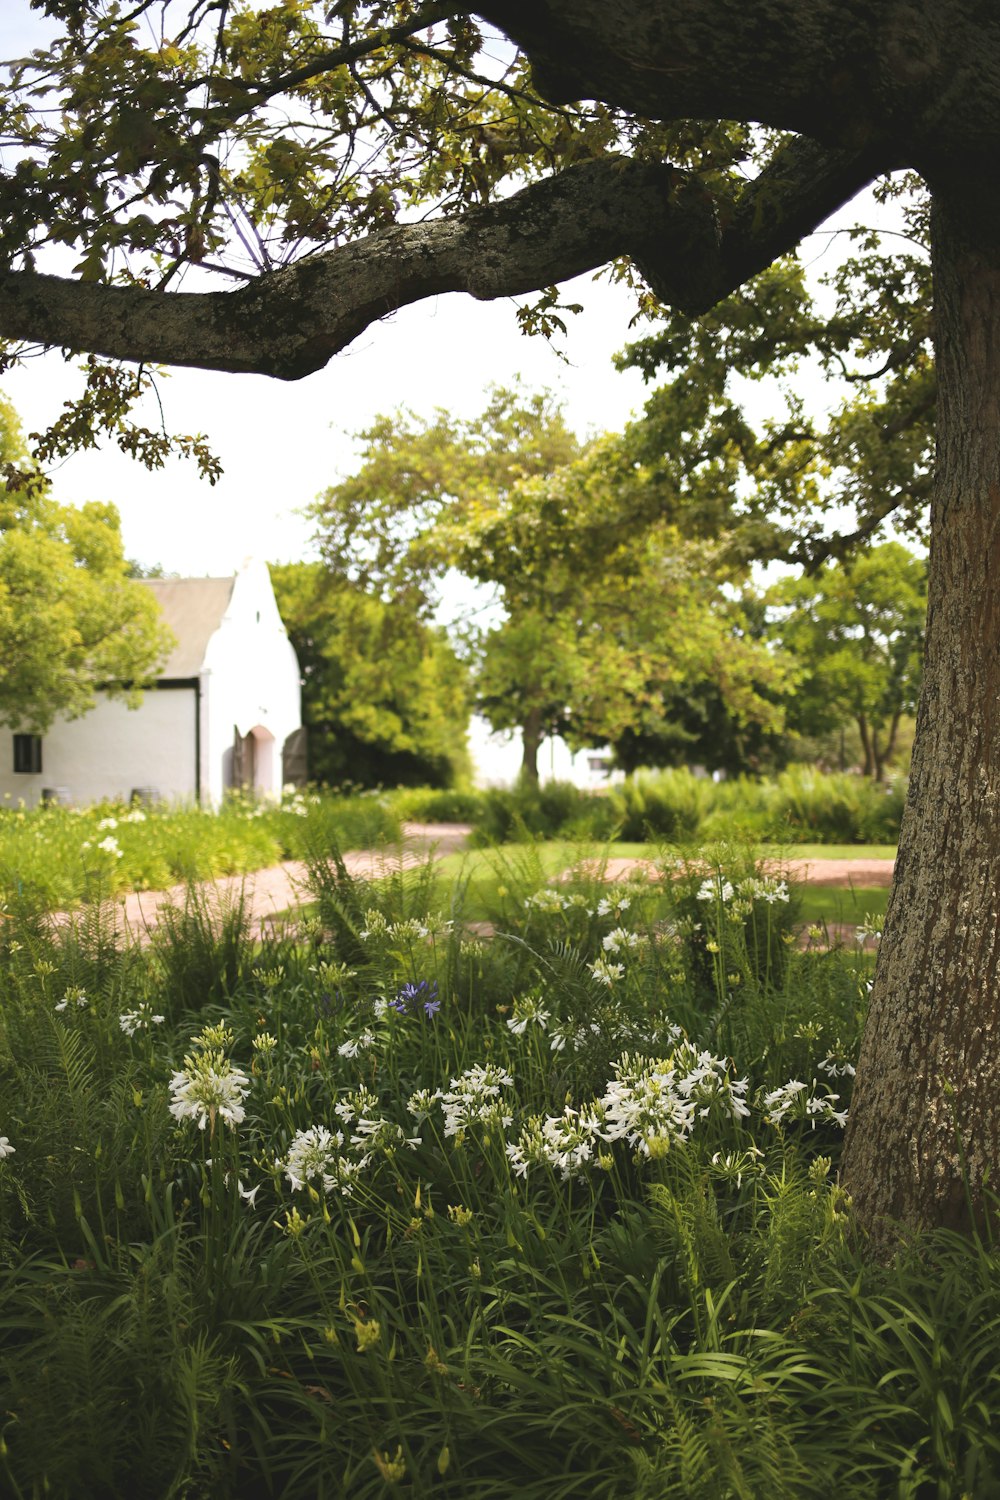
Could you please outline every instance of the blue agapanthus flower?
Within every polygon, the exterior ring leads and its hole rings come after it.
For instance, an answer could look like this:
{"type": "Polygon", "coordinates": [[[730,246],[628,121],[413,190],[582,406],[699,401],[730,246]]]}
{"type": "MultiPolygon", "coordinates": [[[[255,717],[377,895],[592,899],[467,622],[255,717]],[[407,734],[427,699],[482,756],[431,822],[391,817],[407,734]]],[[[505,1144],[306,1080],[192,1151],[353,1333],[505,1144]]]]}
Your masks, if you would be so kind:
{"type": "Polygon", "coordinates": [[[426,1016],[433,1017],[440,1008],[437,983],[422,980],[418,982],[409,982],[403,985],[389,1004],[399,1014],[415,1013],[422,1008],[426,1016]]]}

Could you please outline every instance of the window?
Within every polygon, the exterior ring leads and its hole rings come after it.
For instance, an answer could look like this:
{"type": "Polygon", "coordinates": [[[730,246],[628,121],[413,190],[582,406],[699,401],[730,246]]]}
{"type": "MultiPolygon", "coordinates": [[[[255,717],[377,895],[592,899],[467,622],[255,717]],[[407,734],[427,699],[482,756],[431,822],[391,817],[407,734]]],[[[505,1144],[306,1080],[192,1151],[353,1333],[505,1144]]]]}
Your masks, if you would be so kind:
{"type": "Polygon", "coordinates": [[[42,769],[42,737],[34,734],[13,734],[14,773],[40,773],[42,769]]]}

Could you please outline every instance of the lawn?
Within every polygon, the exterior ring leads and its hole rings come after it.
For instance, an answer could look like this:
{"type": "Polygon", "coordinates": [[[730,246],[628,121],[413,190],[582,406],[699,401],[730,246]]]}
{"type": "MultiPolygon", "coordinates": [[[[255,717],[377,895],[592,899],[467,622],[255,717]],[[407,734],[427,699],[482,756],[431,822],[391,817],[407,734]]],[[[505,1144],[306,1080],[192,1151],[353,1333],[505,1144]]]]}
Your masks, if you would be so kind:
{"type": "Polygon", "coordinates": [[[394,1493],[447,1500],[774,1497],[987,1496],[1000,1478],[991,1392],[1000,1380],[1000,1257],[989,1238],[928,1237],[886,1268],[864,1264],[836,1172],[870,970],[863,954],[797,950],[785,886],[743,855],[658,885],[549,879],[550,849],[532,847],[489,876],[505,925],[489,943],[468,932],[465,882],[429,864],[372,885],[314,859],[312,918],[259,940],[238,901],[215,918],[194,896],[143,949],[121,949],[100,906],[85,907],[76,926],[53,933],[22,894],[0,926],[0,1413],[0,1489],[16,1497],[224,1500],[366,1500],[394,1493]]]}

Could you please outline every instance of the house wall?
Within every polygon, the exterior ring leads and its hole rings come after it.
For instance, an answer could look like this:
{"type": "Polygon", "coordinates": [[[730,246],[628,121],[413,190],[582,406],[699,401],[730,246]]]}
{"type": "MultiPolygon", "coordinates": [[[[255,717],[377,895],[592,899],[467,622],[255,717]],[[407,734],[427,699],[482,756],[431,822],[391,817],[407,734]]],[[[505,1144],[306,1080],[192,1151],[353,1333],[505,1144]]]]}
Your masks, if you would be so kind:
{"type": "Polygon", "coordinates": [[[256,742],[255,790],[262,795],[279,795],[282,785],[282,750],[286,737],[301,724],[301,693],[298,661],[281,621],[266,564],[250,563],[237,574],[228,609],[207,647],[202,674],[202,797],[217,804],[232,781],[232,752],[235,728],[242,735],[253,734],[256,742]]]}
{"type": "Polygon", "coordinates": [[[194,800],[196,788],[195,745],[196,692],[193,687],[149,690],[136,710],[100,693],[95,709],[78,719],[57,721],[42,739],[42,773],[36,774],[13,773],[13,734],[6,728],[0,729],[0,797],[36,806],[43,788],[65,788],[72,803],[82,804],[106,798],[127,798],[135,787],[155,787],[164,799],[194,800]]]}

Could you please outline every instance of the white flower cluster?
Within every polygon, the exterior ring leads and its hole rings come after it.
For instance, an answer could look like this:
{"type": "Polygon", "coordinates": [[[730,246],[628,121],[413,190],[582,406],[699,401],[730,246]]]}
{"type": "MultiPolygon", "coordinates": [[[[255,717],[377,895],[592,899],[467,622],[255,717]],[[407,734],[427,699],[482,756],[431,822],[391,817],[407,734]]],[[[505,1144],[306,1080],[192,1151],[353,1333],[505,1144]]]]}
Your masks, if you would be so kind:
{"type": "Polygon", "coordinates": [[[142,1003],[136,1009],[122,1012],[119,1017],[119,1028],[130,1037],[134,1036],[138,1031],[146,1029],[153,1025],[159,1025],[164,1023],[165,1017],[161,1014],[153,1014],[149,1003],[142,1003]]]}
{"type": "Polygon", "coordinates": [[[505,1069],[493,1064],[474,1066],[451,1080],[449,1090],[438,1090],[433,1097],[441,1104],[444,1116],[444,1133],[446,1137],[458,1137],[472,1124],[508,1127],[513,1122],[513,1116],[507,1113],[508,1103],[501,1096],[501,1090],[513,1087],[513,1078],[505,1069]]]}
{"type": "Polygon", "coordinates": [[[539,890],[524,900],[524,908],[532,908],[548,914],[553,914],[572,909],[585,909],[589,914],[593,914],[587,906],[587,898],[580,892],[568,893],[547,887],[539,890]]]}
{"type": "Polygon", "coordinates": [[[184,1057],[184,1070],[178,1070],[172,1075],[169,1085],[172,1097],[170,1112],[179,1123],[188,1118],[195,1120],[202,1131],[210,1122],[213,1129],[217,1116],[230,1125],[237,1125],[246,1117],[242,1102],[249,1090],[250,1080],[243,1070],[233,1067],[220,1051],[206,1050],[193,1057],[184,1057]]]}
{"type": "Polygon", "coordinates": [[[625,1054],[614,1067],[616,1077],[600,1101],[607,1118],[606,1140],[625,1139],[642,1156],[656,1156],[664,1153],[674,1141],[688,1138],[698,1119],[706,1118],[718,1108],[735,1120],[750,1114],[746,1101],[747,1081],[730,1079],[725,1060],[704,1051],[700,1053],[684,1042],[665,1060],[625,1054]]]}
{"type": "Polygon", "coordinates": [[[15,1154],[16,1148],[10,1144],[9,1138],[5,1135],[0,1136],[0,1161],[9,1156],[15,1154]]]}
{"type": "Polygon", "coordinates": [[[696,894],[696,899],[703,902],[712,901],[725,905],[737,898],[751,906],[754,901],[760,900],[771,905],[778,903],[788,904],[790,897],[787,881],[765,876],[750,876],[733,883],[720,872],[703,881],[696,894]]]}
{"type": "Polygon", "coordinates": [[[344,1135],[340,1130],[333,1132],[321,1125],[297,1131],[283,1160],[279,1159],[276,1165],[283,1170],[293,1191],[301,1190],[310,1182],[315,1182],[325,1195],[337,1190],[344,1196],[350,1196],[355,1179],[367,1163],[366,1159],[353,1160],[343,1154],[344,1135]]]}
{"type": "Polygon", "coordinates": [[[559,1172],[563,1181],[582,1175],[605,1138],[606,1119],[602,1106],[592,1102],[577,1110],[568,1105],[560,1116],[531,1117],[515,1142],[507,1145],[506,1154],[516,1176],[526,1177],[531,1165],[545,1165],[559,1172]]]}
{"type": "MultiPolygon", "coordinates": [[[[834,1107],[839,1101],[840,1095],[828,1091],[824,1094],[809,1091],[809,1085],[799,1080],[791,1080],[779,1088],[764,1095],[760,1102],[767,1123],[778,1126],[788,1121],[809,1121],[811,1128],[815,1129],[817,1121],[829,1121],[845,1127],[847,1119],[847,1111],[838,1111],[834,1107]]],[[[814,1078],[812,1085],[814,1090],[819,1086],[814,1078]]]]}
{"type": "Polygon", "coordinates": [[[419,1136],[407,1137],[400,1125],[380,1113],[378,1097],[367,1087],[363,1086],[357,1090],[344,1096],[333,1108],[343,1127],[352,1129],[348,1145],[360,1158],[359,1167],[367,1166],[376,1150],[387,1151],[404,1144],[414,1149],[422,1142],[419,1136]]]}
{"type": "Polygon", "coordinates": [[[109,834],[95,846],[97,849],[108,854],[117,859],[123,858],[123,852],[119,846],[117,840],[113,835],[109,834]]]}
{"type": "Polygon", "coordinates": [[[429,926],[414,918],[408,918],[390,924],[382,913],[374,909],[370,909],[365,912],[365,925],[359,935],[362,941],[380,941],[402,943],[408,943],[428,937],[431,930],[429,926]]]}
{"type": "Polygon", "coordinates": [[[596,908],[596,914],[600,916],[610,915],[617,918],[620,913],[630,908],[631,898],[626,894],[613,893],[609,896],[602,897],[596,908]]]}
{"type": "Polygon", "coordinates": [[[548,888],[543,888],[526,898],[523,906],[548,914],[556,914],[564,910],[568,903],[568,899],[564,893],[548,888]]]}
{"type": "Polygon", "coordinates": [[[513,1014],[506,1021],[507,1028],[515,1035],[520,1036],[524,1035],[529,1024],[538,1025],[544,1032],[551,1017],[550,1011],[542,1006],[540,997],[530,995],[515,998],[513,1002],[513,1014]]]}
{"type": "Polygon", "coordinates": [[[622,978],[625,972],[623,964],[615,962],[610,962],[601,956],[588,966],[595,980],[606,987],[611,988],[616,980],[622,978]]]}
{"type": "Polygon", "coordinates": [[[854,1077],[856,1073],[854,1065],[847,1061],[839,1062],[833,1057],[827,1057],[817,1064],[818,1069],[832,1078],[841,1077],[854,1077]]]}
{"type": "Polygon", "coordinates": [[[102,819],[97,822],[96,827],[97,831],[107,831],[116,829],[118,826],[118,819],[110,816],[102,819]]]}
{"type": "Polygon", "coordinates": [[[375,1034],[370,1030],[366,1029],[357,1036],[348,1040],[338,1047],[338,1055],[350,1059],[354,1059],[363,1051],[370,1049],[375,1043],[376,1039],[375,1034]]]}
{"type": "Polygon", "coordinates": [[[634,950],[640,946],[641,939],[639,934],[619,926],[604,936],[602,943],[605,952],[616,954],[622,951],[634,950]]]}

